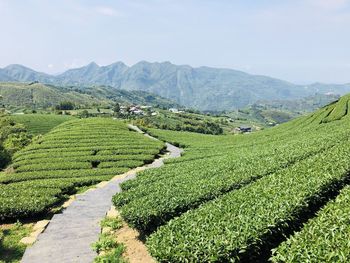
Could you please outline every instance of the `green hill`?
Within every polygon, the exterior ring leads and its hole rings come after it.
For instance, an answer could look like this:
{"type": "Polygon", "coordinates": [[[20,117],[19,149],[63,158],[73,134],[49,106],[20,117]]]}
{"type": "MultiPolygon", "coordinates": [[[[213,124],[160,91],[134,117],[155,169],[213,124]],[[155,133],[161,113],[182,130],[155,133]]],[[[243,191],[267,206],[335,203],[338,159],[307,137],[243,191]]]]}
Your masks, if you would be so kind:
{"type": "Polygon", "coordinates": [[[51,107],[56,105],[62,101],[71,101],[79,105],[84,105],[86,106],[96,104],[101,105],[106,105],[111,101],[106,98],[102,98],[102,96],[92,96],[86,93],[85,94],[77,92],[73,89],[61,88],[49,85],[38,83],[29,84],[27,83],[0,83],[0,93],[2,96],[2,102],[6,108],[17,108],[21,107],[28,108],[40,108],[51,107]]]}
{"type": "Polygon", "coordinates": [[[171,107],[179,105],[174,102],[157,95],[152,94],[144,91],[132,91],[116,90],[110,87],[103,86],[85,87],[87,88],[73,86],[65,87],[61,87],[34,82],[28,83],[7,82],[5,83],[0,83],[0,94],[2,99],[1,104],[5,105],[6,108],[11,110],[16,109],[21,109],[25,108],[34,109],[51,107],[56,105],[63,101],[72,101],[76,106],[83,107],[93,107],[91,106],[107,107],[112,105],[116,102],[122,103],[135,104],[158,105],[161,107],[171,107]]]}
{"type": "Polygon", "coordinates": [[[184,147],[184,155],[180,158],[169,161],[162,168],[144,172],[134,180],[122,184],[123,192],[114,197],[113,202],[129,225],[146,234],[146,244],[153,257],[162,262],[266,262],[273,255],[273,262],[308,262],[311,257],[313,262],[349,262],[350,258],[347,252],[350,232],[346,207],[349,203],[350,161],[350,117],[348,111],[350,95],[346,95],[335,102],[311,114],[263,131],[244,135],[226,136],[200,135],[195,133],[158,130],[149,130],[152,134],[165,141],[170,141],[184,147]],[[339,247],[343,250],[333,249],[339,247]]]}
{"type": "Polygon", "coordinates": [[[313,96],[309,96],[305,98],[293,100],[280,100],[264,101],[260,101],[246,108],[237,110],[233,112],[228,113],[227,116],[231,117],[233,121],[237,123],[240,122],[247,125],[256,124],[263,126],[269,126],[283,123],[291,120],[297,117],[307,114],[325,106],[330,103],[338,100],[340,96],[332,94],[327,95],[323,94],[317,94],[313,96]]]}

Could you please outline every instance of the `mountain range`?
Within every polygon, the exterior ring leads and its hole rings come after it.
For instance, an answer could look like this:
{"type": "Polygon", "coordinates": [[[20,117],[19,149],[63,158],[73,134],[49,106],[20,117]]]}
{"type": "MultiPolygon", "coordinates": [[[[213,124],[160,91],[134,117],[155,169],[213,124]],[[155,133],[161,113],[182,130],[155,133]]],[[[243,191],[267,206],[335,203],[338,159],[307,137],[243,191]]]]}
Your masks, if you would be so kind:
{"type": "Polygon", "coordinates": [[[204,67],[195,68],[187,65],[175,65],[169,62],[155,63],[142,61],[132,66],[128,66],[121,62],[117,62],[106,66],[100,66],[93,62],[83,67],[68,70],[58,75],[51,75],[39,72],[23,66],[15,64],[0,69],[0,81],[7,82],[27,82],[38,81],[42,83],[63,86],[70,86],[89,87],[97,85],[109,86],[115,89],[131,91],[138,90],[149,92],[172,100],[182,105],[202,110],[232,110],[245,107],[261,100],[288,100],[301,98],[316,94],[337,94],[341,95],[350,92],[350,84],[328,84],[316,83],[309,85],[298,85],[278,79],[266,76],[249,74],[244,72],[231,69],[227,69],[204,67]]]}

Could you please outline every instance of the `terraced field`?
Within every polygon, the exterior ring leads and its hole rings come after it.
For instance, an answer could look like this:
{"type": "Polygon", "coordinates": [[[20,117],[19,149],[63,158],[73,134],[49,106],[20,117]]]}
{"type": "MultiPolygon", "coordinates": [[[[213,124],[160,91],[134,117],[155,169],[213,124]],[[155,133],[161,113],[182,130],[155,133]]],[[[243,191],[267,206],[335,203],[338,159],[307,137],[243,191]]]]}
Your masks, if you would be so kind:
{"type": "Polygon", "coordinates": [[[280,245],[274,252],[272,260],[274,262],[282,262],[280,261],[294,262],[349,262],[350,254],[349,247],[350,247],[348,238],[350,234],[349,220],[350,208],[350,186],[346,186],[340,193],[336,199],[330,202],[318,213],[316,217],[308,222],[299,233],[296,234],[280,245]]]}
{"type": "Polygon", "coordinates": [[[69,116],[62,115],[46,114],[24,114],[22,115],[12,115],[11,118],[15,121],[24,125],[28,131],[30,133],[34,135],[43,134],[45,134],[55,127],[64,122],[73,119],[73,117],[69,116]]]}
{"type": "MultiPolygon", "coordinates": [[[[348,207],[350,200],[350,116],[348,112],[350,99],[348,95],[312,114],[264,131],[248,134],[231,136],[223,135],[217,136],[183,132],[149,129],[149,133],[164,141],[179,145],[186,150],[181,158],[167,160],[165,166],[140,172],[135,180],[129,180],[121,185],[123,191],[113,197],[113,202],[127,223],[141,232],[146,238],[146,246],[153,257],[160,262],[268,262],[350,262],[350,255],[348,207]]],[[[104,118],[52,120],[40,119],[40,115],[33,115],[32,132],[37,133],[47,133],[30,145],[15,154],[13,164],[4,172],[0,172],[0,220],[13,220],[45,214],[80,187],[92,185],[109,179],[130,169],[150,162],[164,149],[164,143],[147,138],[141,134],[129,131],[125,123],[104,118]],[[36,125],[50,120],[48,126],[35,131],[36,125]]]]}
{"type": "Polygon", "coordinates": [[[0,220],[23,218],[45,213],[58,203],[65,199],[67,194],[75,192],[76,187],[95,184],[101,181],[108,180],[117,175],[125,172],[132,168],[151,162],[164,146],[161,142],[149,139],[142,135],[128,130],[126,124],[110,119],[90,118],[92,119],[73,120],[65,122],[46,134],[39,140],[15,154],[12,166],[7,172],[0,174],[0,220]]]}
{"type": "Polygon", "coordinates": [[[120,211],[124,219],[133,227],[146,234],[147,238],[146,243],[151,254],[160,262],[266,262],[273,252],[273,260],[277,262],[350,262],[350,246],[346,238],[349,232],[346,210],[342,211],[341,207],[347,205],[350,164],[350,118],[348,112],[349,96],[345,96],[338,101],[310,115],[262,132],[252,134],[233,136],[214,136],[189,133],[157,130],[149,130],[150,133],[165,141],[176,143],[186,148],[183,157],[169,161],[162,168],[141,172],[136,179],[122,184],[123,193],[114,196],[113,201],[120,211]],[[335,198],[342,188],[344,189],[335,201],[329,201],[335,198]],[[281,242],[287,237],[287,242],[281,242]]]}

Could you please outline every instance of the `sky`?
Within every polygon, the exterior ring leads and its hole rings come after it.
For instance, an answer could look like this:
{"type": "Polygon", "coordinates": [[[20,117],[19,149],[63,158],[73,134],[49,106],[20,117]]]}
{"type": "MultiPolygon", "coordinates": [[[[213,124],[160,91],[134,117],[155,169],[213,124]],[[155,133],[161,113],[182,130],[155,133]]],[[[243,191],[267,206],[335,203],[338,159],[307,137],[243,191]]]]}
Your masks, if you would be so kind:
{"type": "Polygon", "coordinates": [[[203,66],[238,69],[253,74],[267,75],[301,84],[315,82],[338,83],[350,83],[350,0],[123,0],[0,0],[0,68],[12,64],[21,64],[46,73],[56,74],[71,68],[80,67],[93,61],[100,65],[105,65],[120,61],[132,65],[142,60],[153,62],[169,61],[175,64],[186,64],[194,67],[203,66]]]}

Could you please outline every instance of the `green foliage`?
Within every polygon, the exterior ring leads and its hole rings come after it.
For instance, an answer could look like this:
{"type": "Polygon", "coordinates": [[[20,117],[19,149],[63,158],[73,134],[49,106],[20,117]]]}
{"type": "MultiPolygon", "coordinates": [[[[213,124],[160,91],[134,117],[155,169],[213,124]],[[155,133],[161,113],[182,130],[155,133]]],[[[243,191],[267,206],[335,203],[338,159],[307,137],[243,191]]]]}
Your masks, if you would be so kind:
{"type": "Polygon", "coordinates": [[[112,230],[116,230],[121,228],[123,226],[123,222],[122,221],[119,217],[115,218],[109,217],[105,217],[100,223],[101,227],[108,227],[112,229],[112,230]]]}
{"type": "Polygon", "coordinates": [[[4,142],[3,144],[4,146],[8,151],[11,155],[21,149],[30,144],[31,140],[31,137],[25,132],[19,132],[21,133],[16,133],[10,134],[4,142]]]}
{"type": "Polygon", "coordinates": [[[82,118],[88,118],[90,115],[88,111],[87,110],[83,110],[83,111],[79,113],[79,117],[82,118]]]}
{"type": "Polygon", "coordinates": [[[113,112],[116,114],[119,114],[121,109],[120,110],[120,106],[119,103],[116,103],[113,108],[113,112]]]}
{"type": "Polygon", "coordinates": [[[21,112],[25,109],[32,111],[36,109],[46,109],[55,107],[58,102],[67,101],[67,100],[74,103],[76,107],[81,108],[99,107],[104,108],[109,107],[117,102],[124,104],[142,104],[170,108],[168,107],[179,106],[174,102],[157,95],[155,95],[145,91],[131,91],[121,90],[106,86],[91,86],[87,87],[71,86],[56,86],[38,83],[17,83],[13,82],[9,83],[0,83],[0,94],[2,95],[1,106],[3,103],[8,110],[21,112]],[[147,99],[152,96],[152,100],[147,99]]]}
{"type": "Polygon", "coordinates": [[[0,118],[0,169],[4,168],[10,163],[12,155],[19,150],[23,148],[31,142],[32,136],[27,134],[27,130],[25,129],[24,125],[17,123],[8,116],[6,115],[1,115],[0,118]]]}
{"type": "Polygon", "coordinates": [[[14,155],[12,168],[15,172],[0,174],[0,219],[11,219],[31,216],[46,212],[56,204],[64,199],[65,195],[75,191],[76,187],[95,184],[101,181],[108,180],[114,176],[125,172],[132,168],[152,161],[163,146],[163,143],[149,139],[141,134],[130,132],[124,123],[110,119],[94,118],[74,120],[63,123],[25,148],[14,155]]]}
{"type": "Polygon", "coordinates": [[[0,144],[0,169],[2,169],[6,167],[9,162],[10,164],[11,158],[11,157],[8,151],[0,144]]]}
{"type": "MultiPolygon", "coordinates": [[[[215,136],[181,132],[149,129],[149,132],[161,139],[181,145],[185,150],[183,157],[167,161],[165,166],[158,169],[141,172],[136,179],[122,184],[123,192],[112,198],[127,223],[149,235],[146,243],[152,255],[160,262],[238,262],[242,261],[253,262],[264,253],[262,249],[271,246],[283,235],[287,235],[333,193],[344,186],[349,180],[348,173],[350,169],[350,132],[349,115],[344,115],[340,120],[320,124],[321,120],[338,105],[333,104],[313,114],[261,132],[247,135],[225,136],[215,136]]],[[[331,248],[337,244],[330,242],[324,245],[329,247],[327,255],[335,259],[348,259],[340,252],[330,253],[331,248]]],[[[289,256],[300,262],[307,261],[307,247],[304,256],[289,256]]],[[[330,219],[330,222],[341,229],[346,228],[343,222],[330,219]]],[[[282,257],[287,257],[290,248],[285,245],[281,250],[282,257]]],[[[297,254],[299,243],[292,250],[297,254]]],[[[344,233],[337,240],[346,236],[344,233]]],[[[344,243],[343,252],[348,242],[344,243]]]]}
{"type": "Polygon", "coordinates": [[[112,232],[121,228],[123,224],[122,219],[118,217],[116,218],[106,217],[99,223],[103,229],[107,227],[111,229],[108,232],[100,234],[99,240],[92,244],[92,249],[99,254],[94,260],[95,263],[127,263],[128,261],[122,257],[125,250],[124,244],[118,243],[115,239],[114,232],[112,232]]]}
{"type": "Polygon", "coordinates": [[[94,263],[125,263],[129,262],[127,260],[123,258],[123,254],[125,250],[125,248],[122,244],[118,244],[115,248],[108,252],[102,255],[100,255],[94,259],[94,263]]]}
{"type": "Polygon", "coordinates": [[[117,241],[110,235],[112,234],[101,234],[98,241],[97,241],[93,244],[92,245],[93,250],[99,253],[102,251],[107,251],[111,250],[118,245],[117,241]]]}
{"type": "Polygon", "coordinates": [[[346,186],[335,200],[330,202],[318,213],[316,217],[308,222],[301,231],[292,236],[286,241],[281,244],[273,253],[272,262],[349,262],[350,258],[349,249],[349,243],[348,238],[350,234],[349,220],[350,208],[350,186],[346,186]]]}
{"type": "Polygon", "coordinates": [[[147,242],[151,253],[161,261],[180,261],[184,259],[195,261],[226,261],[230,259],[238,260],[244,258],[249,258],[259,253],[259,249],[262,244],[268,243],[276,231],[283,232],[291,222],[298,221],[318,199],[324,198],[335,185],[343,182],[350,167],[348,160],[350,156],[350,144],[347,140],[342,143],[316,155],[299,162],[288,169],[284,169],[236,191],[231,192],[188,213],[171,221],[165,227],[160,227],[156,233],[150,236],[147,242]],[[333,167],[336,161],[338,166],[333,167]],[[328,172],[332,169],[332,173],[328,172]]]}
{"type": "Polygon", "coordinates": [[[348,96],[343,96],[337,103],[333,104],[333,105],[332,109],[322,121],[322,123],[325,123],[337,120],[339,120],[345,116],[347,115],[349,109],[348,108],[349,101],[350,99],[350,95],[346,95],[348,96]]]}
{"type": "Polygon", "coordinates": [[[156,116],[146,116],[138,118],[134,121],[135,125],[147,128],[155,128],[168,130],[185,131],[207,134],[212,134],[216,135],[223,134],[223,128],[221,124],[217,118],[212,117],[201,114],[185,113],[172,113],[168,111],[159,110],[156,116]]]}
{"type": "Polygon", "coordinates": [[[0,231],[0,263],[11,262],[19,262],[21,259],[26,247],[25,245],[18,242],[24,237],[29,236],[32,230],[32,226],[23,225],[18,222],[11,225],[7,225],[1,226],[0,231]]]}
{"type": "Polygon", "coordinates": [[[233,190],[255,181],[276,171],[285,169],[297,162],[330,148],[347,138],[349,132],[332,128],[329,132],[321,133],[315,138],[312,128],[307,132],[303,131],[291,138],[279,136],[271,137],[263,137],[259,134],[253,135],[246,140],[240,137],[233,137],[197,136],[193,134],[184,134],[176,138],[176,132],[156,131],[152,130],[154,134],[162,135],[167,134],[167,136],[184,142],[188,141],[190,146],[186,148],[187,152],[182,158],[171,161],[167,165],[156,170],[145,171],[139,175],[137,180],[127,182],[122,185],[123,193],[116,195],[113,199],[114,204],[121,208],[121,212],[125,220],[134,227],[140,230],[148,232],[165,223],[170,219],[213,199],[233,190]],[[256,147],[257,143],[265,146],[262,148],[256,147]],[[192,153],[199,150],[198,157],[192,153]],[[255,144],[250,143],[253,139],[255,144]]]}
{"type": "Polygon", "coordinates": [[[8,110],[21,111],[24,109],[30,109],[30,110],[51,108],[57,105],[58,102],[65,101],[72,101],[76,105],[80,107],[86,107],[91,106],[95,103],[101,105],[108,105],[111,101],[104,96],[98,95],[99,89],[96,87],[93,98],[88,92],[89,88],[85,91],[77,91],[73,88],[59,87],[37,83],[32,84],[24,83],[0,83],[0,92],[3,96],[3,102],[8,110]]]}
{"type": "Polygon", "coordinates": [[[64,101],[60,102],[58,105],[57,104],[55,108],[57,109],[55,110],[73,110],[75,107],[74,103],[70,101],[64,101]]]}

